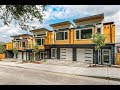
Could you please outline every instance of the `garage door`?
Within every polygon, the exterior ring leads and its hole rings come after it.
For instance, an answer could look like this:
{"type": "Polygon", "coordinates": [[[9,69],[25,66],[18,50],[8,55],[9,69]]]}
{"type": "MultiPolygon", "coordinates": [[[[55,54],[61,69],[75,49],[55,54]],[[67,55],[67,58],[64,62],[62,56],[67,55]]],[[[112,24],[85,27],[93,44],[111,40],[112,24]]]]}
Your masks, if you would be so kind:
{"type": "Polygon", "coordinates": [[[77,61],[84,62],[88,62],[93,63],[93,49],[79,49],[78,47],[77,52],[77,61]]]}
{"type": "Polygon", "coordinates": [[[63,60],[72,60],[72,48],[61,48],[60,51],[60,59],[63,60]]]}

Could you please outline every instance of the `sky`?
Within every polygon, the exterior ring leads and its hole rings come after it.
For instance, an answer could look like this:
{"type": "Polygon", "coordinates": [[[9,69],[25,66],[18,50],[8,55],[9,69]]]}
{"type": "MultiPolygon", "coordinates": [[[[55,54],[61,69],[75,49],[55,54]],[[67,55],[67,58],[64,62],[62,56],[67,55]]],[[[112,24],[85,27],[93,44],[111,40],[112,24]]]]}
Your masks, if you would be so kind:
{"type": "MultiPolygon", "coordinates": [[[[120,43],[120,30],[119,32],[120,28],[120,5],[47,5],[45,9],[43,19],[43,23],[41,23],[36,19],[32,22],[29,23],[29,25],[34,25],[38,28],[42,28],[43,27],[49,29],[47,30],[52,30],[52,28],[48,25],[51,24],[57,23],[59,22],[70,21],[72,24],[74,19],[80,18],[93,15],[104,13],[105,19],[104,17],[104,22],[114,22],[116,27],[116,33],[115,31],[116,37],[116,43],[120,43]]],[[[17,25],[16,27],[14,24],[10,24],[10,26],[8,26],[4,25],[2,21],[0,19],[0,37],[1,35],[0,41],[1,41],[6,43],[12,40],[13,38],[9,36],[23,34],[27,33],[30,34],[30,32],[28,31],[23,30],[17,25]]]]}

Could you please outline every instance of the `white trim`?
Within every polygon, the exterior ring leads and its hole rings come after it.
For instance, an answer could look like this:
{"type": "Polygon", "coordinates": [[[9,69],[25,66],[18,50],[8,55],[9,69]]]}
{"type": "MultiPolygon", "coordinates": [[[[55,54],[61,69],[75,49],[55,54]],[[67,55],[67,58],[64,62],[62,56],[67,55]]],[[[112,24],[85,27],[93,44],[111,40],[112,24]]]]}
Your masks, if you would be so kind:
{"type": "Polygon", "coordinates": [[[38,39],[41,39],[41,45],[39,46],[44,46],[45,42],[45,39],[43,38],[38,38],[34,40],[36,41],[38,39]],[[42,43],[42,39],[44,40],[43,45],[42,43]]]}

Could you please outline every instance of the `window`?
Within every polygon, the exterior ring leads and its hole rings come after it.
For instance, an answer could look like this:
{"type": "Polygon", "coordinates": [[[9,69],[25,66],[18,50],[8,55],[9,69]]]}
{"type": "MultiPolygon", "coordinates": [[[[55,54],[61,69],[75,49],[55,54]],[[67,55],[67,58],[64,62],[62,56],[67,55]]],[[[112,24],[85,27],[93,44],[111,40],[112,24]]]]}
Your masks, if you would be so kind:
{"type": "Polygon", "coordinates": [[[76,30],[76,39],[80,39],[80,30],[76,30]]]}
{"type": "Polygon", "coordinates": [[[97,33],[100,34],[101,34],[101,28],[97,28],[97,33]]]}
{"type": "Polygon", "coordinates": [[[81,39],[90,39],[92,36],[91,37],[92,33],[92,29],[83,29],[85,30],[81,30],[81,39]]]}
{"type": "Polygon", "coordinates": [[[44,45],[44,39],[42,38],[38,39],[36,39],[37,44],[40,45],[44,45]]]}
{"type": "Polygon", "coordinates": [[[68,32],[66,31],[62,32],[56,32],[56,40],[64,40],[68,39],[68,32]]]}
{"type": "Polygon", "coordinates": [[[25,47],[25,42],[22,42],[22,47],[25,47]]]}

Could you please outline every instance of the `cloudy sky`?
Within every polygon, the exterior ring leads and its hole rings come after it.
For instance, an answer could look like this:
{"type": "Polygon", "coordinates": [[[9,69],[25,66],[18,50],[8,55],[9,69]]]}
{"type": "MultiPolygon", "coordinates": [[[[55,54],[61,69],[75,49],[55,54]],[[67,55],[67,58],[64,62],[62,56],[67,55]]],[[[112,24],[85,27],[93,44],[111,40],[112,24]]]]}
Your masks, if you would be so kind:
{"type": "MultiPolygon", "coordinates": [[[[50,30],[53,29],[48,25],[51,24],[56,23],[64,21],[68,21],[67,20],[72,22],[73,18],[74,19],[80,18],[93,15],[98,14],[104,13],[105,17],[105,22],[110,22],[114,21],[114,22],[116,26],[116,42],[119,42],[120,44],[120,30],[119,32],[120,26],[120,5],[49,5],[45,8],[47,9],[44,11],[45,16],[43,18],[43,22],[41,25],[36,19],[35,21],[30,23],[30,25],[34,25],[38,28],[40,28],[44,27],[50,30]]],[[[29,33],[28,31],[25,31],[20,28],[18,27],[20,26],[16,26],[15,28],[14,24],[11,24],[9,27],[4,25],[1,20],[0,22],[0,37],[1,35],[0,41],[4,42],[8,42],[12,40],[13,39],[9,36],[15,35],[29,33]]]]}

